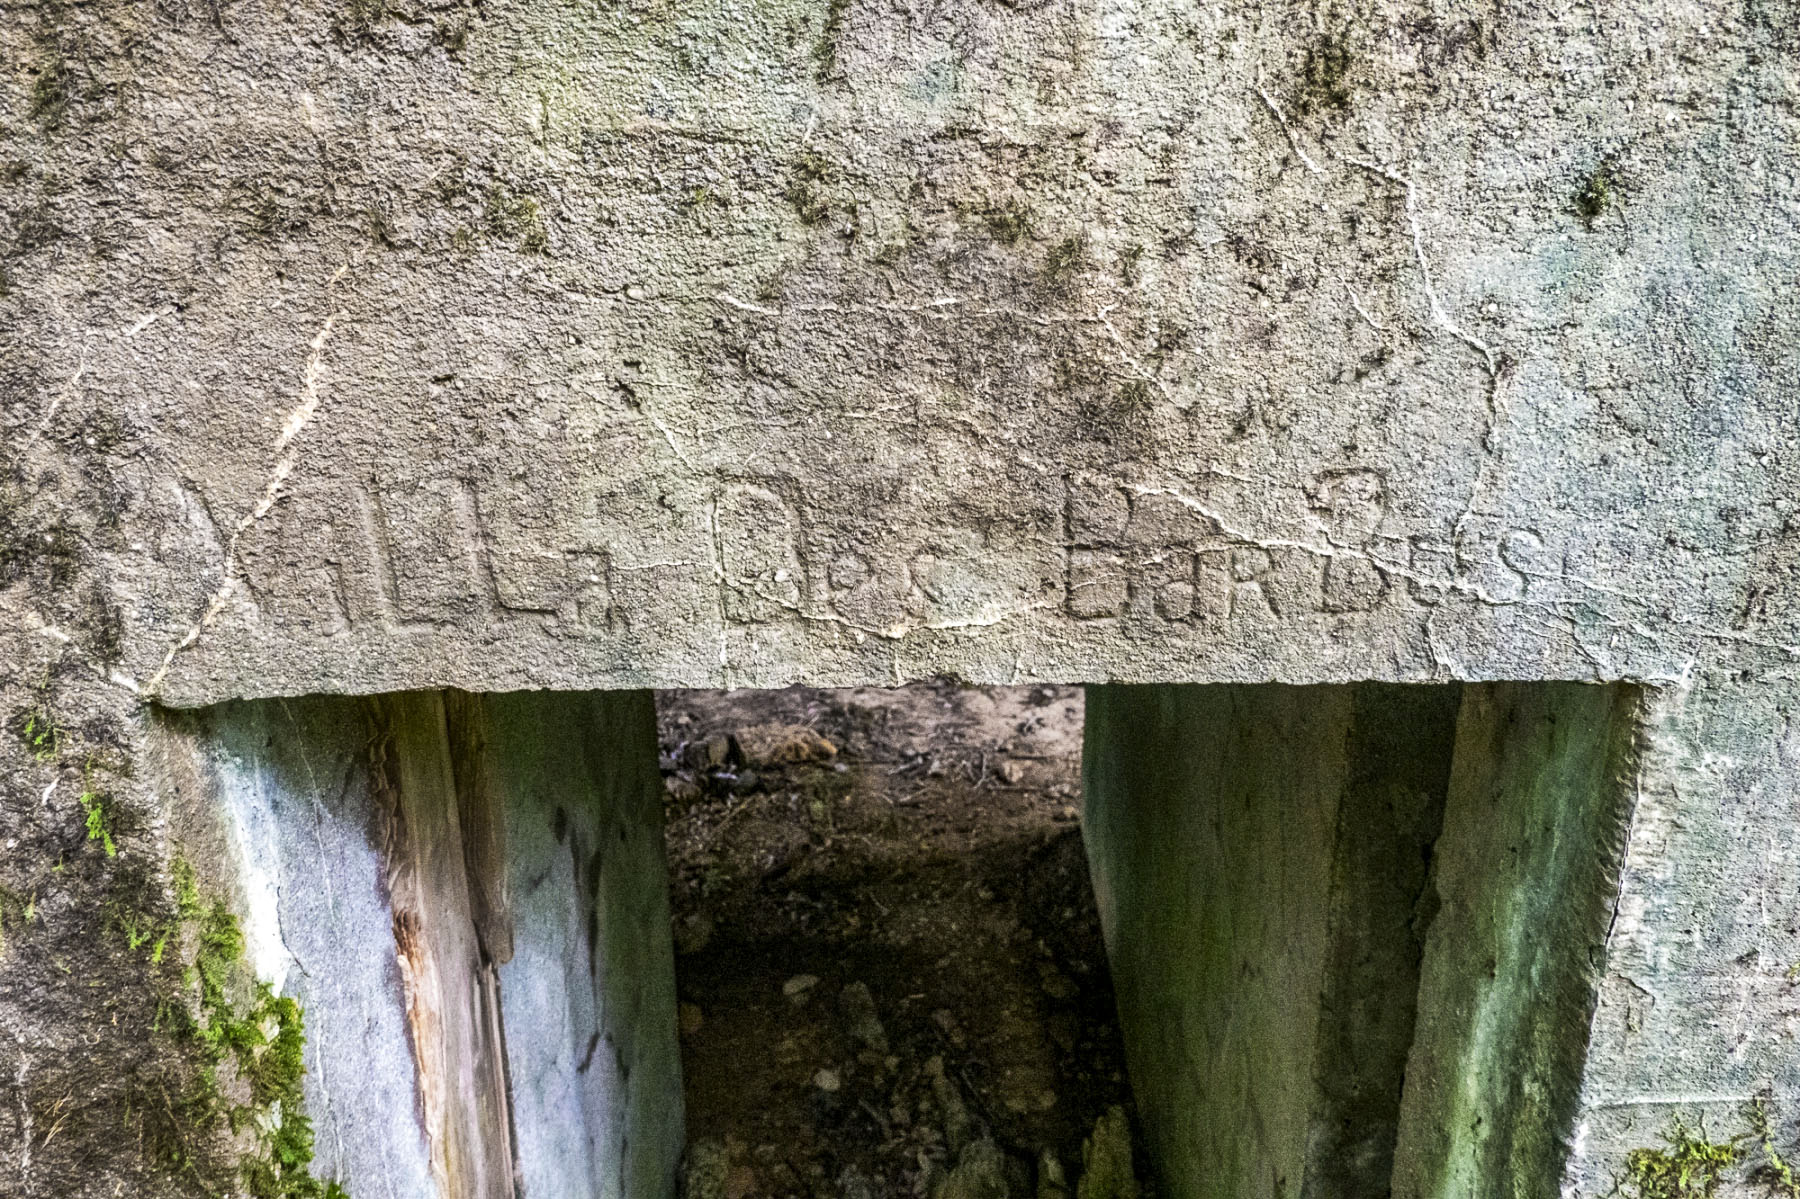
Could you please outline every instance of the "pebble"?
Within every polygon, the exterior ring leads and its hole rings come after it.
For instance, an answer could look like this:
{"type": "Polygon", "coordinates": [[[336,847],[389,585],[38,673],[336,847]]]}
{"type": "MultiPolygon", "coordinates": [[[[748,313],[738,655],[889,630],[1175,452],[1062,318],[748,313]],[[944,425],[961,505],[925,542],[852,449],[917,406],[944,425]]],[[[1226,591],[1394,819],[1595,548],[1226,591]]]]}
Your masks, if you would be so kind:
{"type": "Polygon", "coordinates": [[[834,743],[804,725],[790,724],[766,724],[747,727],[737,730],[735,737],[747,763],[761,767],[778,766],[827,761],[836,757],[838,750],[834,743]]]}
{"type": "Polygon", "coordinates": [[[835,1070],[827,1068],[822,1068],[813,1075],[813,1085],[821,1091],[828,1093],[836,1093],[842,1088],[842,1080],[840,1074],[835,1070]]]}
{"type": "Polygon", "coordinates": [[[1114,1106],[1097,1121],[1092,1134],[1082,1146],[1083,1170],[1077,1189],[1077,1199],[1138,1199],[1140,1191],[1133,1164],[1133,1153],[1129,1123],[1122,1107],[1114,1106]]]}
{"type": "Polygon", "coordinates": [[[946,1074],[942,1057],[935,1056],[927,1061],[925,1069],[933,1095],[941,1115],[946,1143],[953,1152],[960,1152],[970,1143],[973,1130],[973,1122],[956,1085],[946,1074]]]}
{"type": "Polygon", "coordinates": [[[698,912],[677,920],[673,935],[677,953],[685,955],[699,953],[707,947],[715,931],[715,923],[703,912],[698,912]]]}
{"type": "Polygon", "coordinates": [[[724,1191],[724,1199],[751,1199],[759,1193],[758,1179],[755,1170],[748,1165],[741,1164],[732,1169],[725,1180],[724,1191]]]}
{"type": "Polygon", "coordinates": [[[1037,1199],[1070,1199],[1070,1193],[1062,1163],[1052,1150],[1045,1148],[1040,1153],[1037,1178],[1037,1199]]]}
{"type": "Polygon", "coordinates": [[[960,1050],[967,1047],[967,1036],[953,1012],[946,1008],[938,1008],[931,1013],[931,1018],[953,1047],[960,1050]]]}
{"type": "Polygon", "coordinates": [[[888,1040],[870,991],[865,983],[858,981],[845,986],[839,996],[839,1005],[850,1036],[877,1054],[885,1055],[889,1047],[888,1040]]]}
{"type": "Polygon", "coordinates": [[[809,974],[801,974],[788,979],[783,985],[783,994],[791,1001],[798,1005],[807,1002],[811,992],[818,984],[820,980],[817,976],[809,974]]]}

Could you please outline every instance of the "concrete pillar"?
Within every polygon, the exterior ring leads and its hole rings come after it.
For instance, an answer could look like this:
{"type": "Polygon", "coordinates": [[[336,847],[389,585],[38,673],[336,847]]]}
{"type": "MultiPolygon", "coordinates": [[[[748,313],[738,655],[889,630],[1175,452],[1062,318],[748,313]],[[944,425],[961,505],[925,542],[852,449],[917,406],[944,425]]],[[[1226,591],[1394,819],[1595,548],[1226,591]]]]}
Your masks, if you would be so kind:
{"type": "Polygon", "coordinates": [[[1698,674],[1692,685],[1646,691],[1633,789],[1635,809],[1622,879],[1608,922],[1604,970],[1578,1097],[1563,1195],[1605,1195],[1625,1172],[1631,1153],[1669,1154],[1676,1130],[1731,1148],[1733,1159],[1721,1171],[1721,1199],[1785,1193],[1774,1158],[1800,1161],[1800,837],[1800,701],[1790,679],[1698,674]]]}
{"type": "Polygon", "coordinates": [[[1136,1096],[1159,1176],[1172,1199],[1212,1199],[1385,1193],[1421,954],[1415,926],[1448,774],[1457,693],[1454,688],[1267,686],[1108,686],[1088,688],[1084,827],[1136,1096]]]}
{"type": "Polygon", "coordinates": [[[1628,807],[1633,698],[1628,690],[1561,685],[1365,686],[1113,686],[1089,688],[1085,762],[1086,832],[1134,1086],[1157,1172],[1173,1199],[1535,1195],[1554,1191],[1574,1109],[1628,807]]]}
{"type": "Polygon", "coordinates": [[[1396,1199],[1482,1199],[1555,1193],[1565,1165],[1631,809],[1638,699],[1634,689],[1563,683],[1465,685],[1443,828],[1434,856],[1434,885],[1439,909],[1430,926],[1419,990],[1417,1026],[1407,1072],[1392,1191],[1396,1199]]]}
{"type": "Polygon", "coordinates": [[[671,1194],[683,1135],[653,706],[643,691],[489,695],[421,691],[365,700],[323,698],[236,703],[167,719],[161,731],[160,774],[176,815],[175,842],[207,884],[233,897],[257,976],[300,1002],[306,1017],[306,1101],[317,1132],[315,1174],[353,1181],[355,1193],[474,1199],[649,1198],[671,1194]]]}

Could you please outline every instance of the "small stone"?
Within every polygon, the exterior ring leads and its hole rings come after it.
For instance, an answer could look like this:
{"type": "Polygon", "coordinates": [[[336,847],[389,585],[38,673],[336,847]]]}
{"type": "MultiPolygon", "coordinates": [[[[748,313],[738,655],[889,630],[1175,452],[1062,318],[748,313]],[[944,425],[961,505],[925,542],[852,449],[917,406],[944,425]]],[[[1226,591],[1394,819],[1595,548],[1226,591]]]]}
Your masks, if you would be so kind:
{"type": "Polygon", "coordinates": [[[1068,821],[1078,821],[1080,814],[1077,808],[1065,805],[1061,810],[1060,815],[1063,820],[1068,821]]]}
{"type": "Polygon", "coordinates": [[[677,921],[673,933],[676,952],[682,956],[702,952],[710,942],[715,930],[714,922],[703,911],[686,915],[677,921]]]}
{"type": "Polygon", "coordinates": [[[946,1074],[942,1057],[934,1056],[926,1062],[925,1070],[933,1095],[942,1118],[945,1142],[953,1152],[961,1152],[970,1142],[973,1130],[973,1122],[956,1085],[946,1074]]]}
{"type": "Polygon", "coordinates": [[[853,1166],[844,1169],[838,1180],[838,1189],[841,1199],[876,1199],[874,1187],[867,1178],[853,1166]]]}
{"type": "Polygon", "coordinates": [[[799,724],[764,724],[739,729],[735,735],[746,764],[761,768],[827,761],[835,757],[838,751],[836,745],[812,729],[799,724]]]}
{"type": "Polygon", "coordinates": [[[816,975],[802,974],[790,978],[783,985],[783,993],[789,1000],[797,1005],[806,1003],[811,992],[818,984],[820,980],[816,975]]]}
{"type": "Polygon", "coordinates": [[[930,1013],[932,1020],[954,1048],[961,1049],[967,1046],[966,1035],[955,1015],[949,1009],[941,1008],[930,1013]]]}
{"type": "Polygon", "coordinates": [[[683,1002],[678,1005],[678,1022],[680,1033],[684,1036],[691,1036],[697,1033],[704,1025],[704,1014],[699,1005],[687,1002],[683,1002]]]}
{"type": "Polygon", "coordinates": [[[839,1006],[850,1036],[876,1053],[885,1055],[889,1047],[884,1027],[880,1019],[870,991],[866,984],[859,981],[845,986],[839,996],[839,1006]]]}
{"type": "Polygon", "coordinates": [[[1036,1199],[1070,1199],[1070,1193],[1061,1161],[1051,1149],[1045,1148],[1040,1153],[1038,1166],[1036,1199]]]}
{"type": "Polygon", "coordinates": [[[1006,759],[999,763],[996,770],[1000,778],[1008,785],[1017,785],[1024,779],[1027,769],[1025,763],[1011,759],[1006,759]]]}
{"type": "Polygon", "coordinates": [[[1068,977],[1052,967],[1044,966],[1041,970],[1042,988],[1046,995],[1055,1000],[1065,1001],[1075,998],[1078,993],[1078,988],[1068,977]]]}
{"type": "Polygon", "coordinates": [[[819,1090],[829,1094],[838,1092],[842,1086],[841,1075],[835,1070],[827,1068],[822,1068],[815,1073],[812,1080],[815,1087],[819,1090]]]}
{"type": "Polygon", "coordinates": [[[1021,1171],[988,1136],[971,1143],[961,1154],[956,1167],[935,1189],[934,1199],[1024,1199],[1023,1189],[1013,1185],[1021,1171]]]}
{"type": "Polygon", "coordinates": [[[1083,1171],[1076,1190],[1077,1199],[1138,1199],[1139,1187],[1133,1164],[1133,1151],[1129,1123],[1122,1107],[1115,1106],[1097,1120],[1093,1133],[1082,1146],[1083,1171]]]}
{"type": "Polygon", "coordinates": [[[725,1181],[724,1190],[724,1199],[749,1199],[758,1194],[758,1180],[755,1170],[747,1164],[741,1164],[731,1169],[725,1181]]]}
{"type": "Polygon", "coordinates": [[[691,804],[701,797],[701,789],[693,779],[681,774],[674,774],[666,777],[664,781],[665,789],[670,799],[681,804],[691,804]]]}
{"type": "Polygon", "coordinates": [[[719,769],[729,761],[731,750],[730,738],[722,734],[716,734],[703,740],[687,743],[682,752],[682,760],[690,769],[701,770],[719,769]]]}
{"type": "Polygon", "coordinates": [[[689,1145],[683,1166],[681,1194],[683,1199],[726,1199],[728,1181],[731,1171],[729,1154],[724,1146],[714,1141],[702,1140],[689,1145]]]}

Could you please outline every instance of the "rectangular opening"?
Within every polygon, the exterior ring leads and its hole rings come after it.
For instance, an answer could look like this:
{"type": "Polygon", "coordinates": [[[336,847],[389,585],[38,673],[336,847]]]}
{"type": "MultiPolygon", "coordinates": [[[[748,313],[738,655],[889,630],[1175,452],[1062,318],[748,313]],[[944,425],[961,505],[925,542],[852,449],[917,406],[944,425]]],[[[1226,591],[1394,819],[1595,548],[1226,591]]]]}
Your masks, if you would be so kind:
{"type": "Polygon", "coordinates": [[[1634,791],[1639,699],[1634,689],[1560,683],[973,687],[937,681],[892,690],[415,694],[234,703],[171,717],[159,724],[157,762],[179,852],[243,924],[245,992],[290,996],[306,1014],[306,1099],[323,1176],[442,1199],[646,1196],[1004,1197],[1397,1199],[1555,1193],[1563,1167],[1634,791]]]}
{"type": "Polygon", "coordinates": [[[973,687],[938,681],[892,689],[665,692],[658,696],[688,1135],[688,1196],[891,1196],[1075,1194],[1087,1142],[1091,1170],[1130,1169],[1128,1079],[1078,819],[1084,696],[1079,686],[973,687]]]}

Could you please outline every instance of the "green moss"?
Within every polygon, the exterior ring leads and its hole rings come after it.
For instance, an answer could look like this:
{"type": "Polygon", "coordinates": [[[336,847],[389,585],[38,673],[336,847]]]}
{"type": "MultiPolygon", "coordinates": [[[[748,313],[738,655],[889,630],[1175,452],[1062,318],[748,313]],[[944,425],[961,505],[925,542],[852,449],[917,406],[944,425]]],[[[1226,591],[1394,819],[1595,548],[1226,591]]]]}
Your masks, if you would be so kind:
{"type": "Polygon", "coordinates": [[[836,74],[838,47],[845,16],[850,8],[849,0],[828,0],[823,27],[819,38],[814,47],[814,55],[817,65],[816,76],[822,82],[827,81],[836,74]]]}
{"type": "Polygon", "coordinates": [[[1045,261],[1045,273],[1052,280],[1065,278],[1081,270],[1087,263],[1087,249],[1084,237],[1077,235],[1065,239],[1050,250],[1045,261]]]}
{"type": "Polygon", "coordinates": [[[1338,34],[1322,33],[1308,46],[1303,66],[1304,89],[1296,108],[1303,113],[1318,108],[1348,108],[1351,98],[1348,83],[1353,61],[1346,39],[1338,34]]]}
{"type": "Polygon", "coordinates": [[[27,895],[0,884],[0,959],[4,959],[7,947],[7,933],[9,928],[24,930],[36,919],[36,894],[27,895]]]}
{"type": "Polygon", "coordinates": [[[1134,413],[1146,410],[1152,406],[1154,397],[1149,383],[1142,379],[1132,379],[1121,385],[1118,394],[1119,408],[1126,413],[1134,413]]]}
{"type": "Polygon", "coordinates": [[[1614,165],[1610,162],[1605,162],[1595,169],[1582,184],[1575,197],[1575,207],[1590,230],[1601,215],[1616,202],[1616,190],[1617,184],[1614,165]]]}
{"type": "Polygon", "coordinates": [[[89,842],[99,841],[107,858],[115,857],[117,853],[116,845],[112,834],[108,805],[108,795],[94,787],[91,781],[91,772],[84,772],[84,787],[77,799],[84,813],[84,822],[89,842]]]}
{"type": "Polygon", "coordinates": [[[51,713],[45,707],[34,707],[19,714],[17,721],[20,738],[37,761],[48,762],[56,760],[61,754],[66,732],[51,713]]]}
{"type": "Polygon", "coordinates": [[[385,210],[378,204],[369,204],[365,210],[368,239],[375,244],[387,248],[396,247],[395,231],[385,210]]]}
{"type": "Polygon", "coordinates": [[[377,28],[387,15],[384,0],[346,0],[335,23],[337,34],[343,41],[367,44],[371,41],[377,28]]]}
{"type": "Polygon", "coordinates": [[[32,118],[48,129],[56,129],[62,124],[68,107],[70,81],[67,66],[60,52],[53,47],[38,68],[30,93],[29,111],[32,118]]]}
{"type": "Polygon", "coordinates": [[[237,1163],[237,1173],[246,1193],[256,1199],[349,1199],[341,1183],[320,1181],[311,1174],[314,1134],[303,1108],[304,1013],[294,998],[279,995],[252,974],[244,958],[244,937],[236,918],[222,901],[204,897],[191,866],[178,858],[171,871],[176,910],[173,920],[160,924],[127,911],[119,922],[133,949],[152,944],[152,961],[158,961],[171,938],[192,948],[181,977],[188,994],[167,997],[160,1003],[153,1027],[189,1049],[197,1067],[184,1086],[141,1087],[135,1097],[135,1114],[155,1161],[177,1172],[191,1172],[201,1157],[199,1144],[223,1129],[254,1134],[254,1148],[237,1163]],[[220,1081],[224,1069],[232,1071],[233,1085],[220,1081]]]}
{"type": "Polygon", "coordinates": [[[709,184],[702,184],[694,187],[681,202],[681,208],[691,215],[699,216],[711,208],[724,203],[723,193],[709,184]]]}
{"type": "Polygon", "coordinates": [[[834,173],[829,162],[819,152],[807,150],[795,159],[788,185],[784,190],[784,197],[805,225],[815,225],[828,220],[833,208],[821,187],[831,181],[834,173]]]}
{"type": "Polygon", "coordinates": [[[1678,1119],[1665,1138],[1666,1148],[1637,1148],[1628,1153],[1623,1188],[1636,1199],[1708,1199],[1715,1194],[1727,1170],[1742,1159],[1741,1135],[1722,1142],[1707,1141],[1702,1130],[1696,1133],[1678,1119]]]}
{"type": "Polygon", "coordinates": [[[433,40],[445,49],[446,53],[453,57],[458,56],[466,49],[469,31],[469,20],[464,17],[460,19],[441,21],[434,27],[433,40]]]}
{"type": "Polygon", "coordinates": [[[1775,1145],[1772,1123],[1764,1097],[1758,1096],[1752,1100],[1744,1112],[1752,1133],[1761,1146],[1763,1161],[1752,1171],[1751,1179],[1782,1199],[1800,1199],[1800,1179],[1796,1179],[1792,1165],[1775,1145]]]}
{"type": "Polygon", "coordinates": [[[1010,198],[1003,205],[986,207],[980,214],[989,233],[995,240],[1008,245],[1012,245],[1031,235],[1034,218],[1030,208],[1016,198],[1010,198]]]}
{"type": "Polygon", "coordinates": [[[516,241],[518,249],[527,253],[544,253],[548,248],[548,235],[540,204],[531,196],[517,194],[496,183],[486,193],[483,214],[487,232],[498,239],[516,241]]]}
{"type": "Polygon", "coordinates": [[[43,763],[56,762],[62,757],[69,738],[69,732],[52,704],[52,675],[47,669],[33,688],[33,695],[29,704],[13,714],[12,724],[19,739],[34,760],[43,763]]]}
{"type": "Polygon", "coordinates": [[[1145,251],[1145,246],[1141,243],[1133,243],[1122,252],[1119,259],[1119,272],[1122,282],[1129,286],[1133,286],[1140,280],[1141,264],[1145,251]]]}

